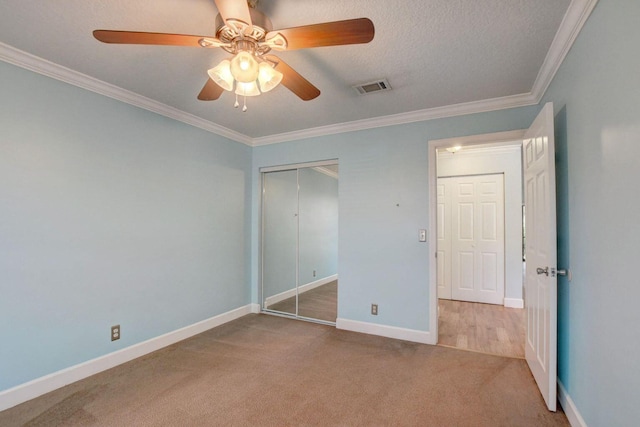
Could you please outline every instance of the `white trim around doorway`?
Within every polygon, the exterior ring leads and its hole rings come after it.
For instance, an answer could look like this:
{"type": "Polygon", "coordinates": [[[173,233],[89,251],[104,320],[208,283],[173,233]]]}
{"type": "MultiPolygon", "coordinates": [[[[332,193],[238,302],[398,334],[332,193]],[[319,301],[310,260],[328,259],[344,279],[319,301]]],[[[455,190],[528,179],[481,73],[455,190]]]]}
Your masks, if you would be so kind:
{"type": "Polygon", "coordinates": [[[436,265],[437,235],[436,210],[437,206],[437,149],[442,148],[458,146],[463,147],[467,146],[509,144],[523,139],[525,130],[510,131],[453,138],[434,140],[428,141],[428,190],[429,212],[428,235],[430,238],[428,242],[429,246],[429,304],[430,344],[437,344],[438,340],[438,309],[436,265]]]}

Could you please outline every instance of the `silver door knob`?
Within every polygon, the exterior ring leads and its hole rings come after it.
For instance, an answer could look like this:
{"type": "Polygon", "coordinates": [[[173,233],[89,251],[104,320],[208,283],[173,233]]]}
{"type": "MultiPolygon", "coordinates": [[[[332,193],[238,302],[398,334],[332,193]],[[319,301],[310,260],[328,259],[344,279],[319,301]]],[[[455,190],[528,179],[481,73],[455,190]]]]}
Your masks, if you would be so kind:
{"type": "Polygon", "coordinates": [[[572,280],[572,274],[570,269],[558,269],[557,271],[557,275],[560,276],[566,276],[569,282],[573,281],[572,280]]]}

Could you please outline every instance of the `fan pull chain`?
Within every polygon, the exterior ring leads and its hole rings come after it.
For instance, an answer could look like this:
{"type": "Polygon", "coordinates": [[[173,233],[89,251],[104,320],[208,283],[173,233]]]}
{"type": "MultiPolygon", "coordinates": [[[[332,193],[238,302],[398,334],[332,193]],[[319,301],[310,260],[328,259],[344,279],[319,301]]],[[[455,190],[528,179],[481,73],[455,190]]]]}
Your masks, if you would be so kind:
{"type": "MultiPolygon", "coordinates": [[[[246,104],[246,95],[244,95],[243,98],[243,105],[242,112],[246,112],[248,109],[247,105],[246,104]]],[[[236,92],[235,97],[235,99],[234,108],[238,108],[240,104],[239,103],[238,99],[238,95],[236,92]]]]}

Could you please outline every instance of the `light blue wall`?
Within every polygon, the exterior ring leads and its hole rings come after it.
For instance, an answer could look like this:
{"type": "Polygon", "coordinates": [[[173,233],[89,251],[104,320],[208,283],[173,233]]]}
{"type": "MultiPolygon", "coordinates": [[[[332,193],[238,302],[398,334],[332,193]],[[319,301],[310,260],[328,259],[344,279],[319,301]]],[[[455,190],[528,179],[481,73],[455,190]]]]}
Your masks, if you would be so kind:
{"type": "Polygon", "coordinates": [[[637,187],[640,180],[640,20],[640,2],[628,0],[600,0],[559,71],[543,101],[554,101],[556,112],[559,266],[572,269],[573,281],[569,283],[562,277],[559,282],[559,376],[588,426],[636,426],[640,417],[639,393],[640,387],[640,331],[640,311],[637,306],[640,299],[639,257],[640,231],[638,216],[640,209],[640,193],[637,187]]]}
{"type": "Polygon", "coordinates": [[[253,298],[257,303],[259,247],[260,180],[255,177],[260,167],[272,166],[338,158],[340,166],[339,195],[339,224],[338,273],[340,278],[338,312],[340,318],[424,331],[429,331],[428,245],[418,242],[418,229],[428,227],[427,182],[427,144],[428,140],[527,128],[535,117],[537,106],[503,111],[423,122],[341,134],[254,148],[253,156],[254,188],[253,212],[252,279],[254,286],[253,298]],[[379,316],[370,316],[370,303],[379,303],[379,316]]]}
{"type": "Polygon", "coordinates": [[[0,62],[0,391],[16,385],[183,327],[250,303],[248,274],[249,237],[251,152],[250,148],[161,116],[119,102],[0,62]],[[110,325],[122,326],[122,340],[110,342],[110,325]]]}

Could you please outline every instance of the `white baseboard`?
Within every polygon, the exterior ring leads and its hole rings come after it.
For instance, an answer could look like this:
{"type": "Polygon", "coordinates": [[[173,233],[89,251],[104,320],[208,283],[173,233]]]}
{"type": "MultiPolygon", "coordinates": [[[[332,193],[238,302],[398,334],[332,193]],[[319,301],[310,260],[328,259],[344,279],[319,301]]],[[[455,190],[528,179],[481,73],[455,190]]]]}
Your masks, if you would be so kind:
{"type": "Polygon", "coordinates": [[[524,303],[523,299],[513,298],[504,298],[504,307],[511,308],[524,308],[524,303]]]}
{"type": "MultiPolygon", "coordinates": [[[[298,287],[298,293],[300,294],[309,291],[313,289],[331,282],[338,279],[338,274],[330,276],[306,284],[298,287]]],[[[295,297],[296,293],[296,288],[294,288],[284,292],[265,298],[265,306],[268,307],[281,301],[285,300],[289,298],[295,297]]]]}
{"type": "Polygon", "coordinates": [[[258,313],[260,308],[258,304],[250,304],[179,329],[105,355],[36,379],[0,392],[0,411],[7,409],[59,388],[155,351],[213,328],[251,313],[258,313]]]}
{"type": "Polygon", "coordinates": [[[346,319],[338,318],[336,321],[336,328],[339,329],[362,333],[409,341],[427,344],[431,344],[435,345],[436,343],[429,331],[423,331],[396,327],[346,319]]]}
{"type": "Polygon", "coordinates": [[[565,388],[561,381],[558,378],[557,382],[558,388],[558,399],[566,415],[569,422],[572,427],[588,427],[578,410],[565,388]]]}

